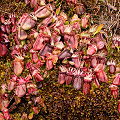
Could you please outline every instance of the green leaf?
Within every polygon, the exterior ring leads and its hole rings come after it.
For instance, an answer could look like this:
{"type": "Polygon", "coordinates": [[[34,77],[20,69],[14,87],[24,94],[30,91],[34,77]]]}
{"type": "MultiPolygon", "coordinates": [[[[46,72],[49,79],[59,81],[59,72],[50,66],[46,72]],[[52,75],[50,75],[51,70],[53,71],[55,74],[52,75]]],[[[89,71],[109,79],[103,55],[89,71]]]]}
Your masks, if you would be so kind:
{"type": "Polygon", "coordinates": [[[68,25],[69,25],[69,22],[67,21],[63,24],[68,25]]]}
{"type": "Polygon", "coordinates": [[[58,15],[60,11],[60,5],[56,10],[56,14],[58,15]]]}
{"type": "Polygon", "coordinates": [[[61,62],[63,63],[67,63],[68,61],[69,60],[65,59],[61,62]]]}
{"type": "Polygon", "coordinates": [[[34,112],[31,112],[28,117],[30,119],[34,118],[33,117],[34,112]]]}
{"type": "Polygon", "coordinates": [[[22,47],[23,46],[24,46],[26,42],[24,41],[26,40],[21,40],[22,47]]]}
{"type": "Polygon", "coordinates": [[[8,65],[9,67],[10,63],[7,59],[7,67],[8,65]]]}
{"type": "Polygon", "coordinates": [[[98,32],[99,34],[99,31],[103,28],[103,24],[102,24],[98,26],[96,31],[92,37],[94,37],[98,32]]]}
{"type": "Polygon", "coordinates": [[[55,21],[55,19],[52,19],[53,24],[55,21]]]}

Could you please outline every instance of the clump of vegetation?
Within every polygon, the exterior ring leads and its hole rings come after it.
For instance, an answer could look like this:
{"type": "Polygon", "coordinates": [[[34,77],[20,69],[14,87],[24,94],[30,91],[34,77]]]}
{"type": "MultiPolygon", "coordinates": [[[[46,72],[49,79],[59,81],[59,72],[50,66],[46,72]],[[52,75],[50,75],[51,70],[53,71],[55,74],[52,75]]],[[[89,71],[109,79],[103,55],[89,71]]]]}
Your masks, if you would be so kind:
{"type": "MultiPolygon", "coordinates": [[[[46,1],[46,4],[50,2],[53,6],[55,13],[60,17],[64,17],[65,21],[63,24],[66,26],[66,31],[57,35],[62,37],[61,38],[64,45],[62,49],[56,44],[57,47],[59,47],[58,51],[54,50],[52,51],[53,57],[51,54],[43,55],[45,53],[40,50],[38,58],[33,56],[38,56],[38,50],[39,48],[33,45],[37,38],[30,39],[34,37],[32,33],[39,33],[42,31],[48,35],[48,31],[44,31],[45,27],[41,27],[41,24],[44,19],[43,18],[37,21],[35,27],[36,31],[27,30],[27,33],[33,37],[26,37],[28,38],[17,43],[13,37],[14,33],[12,32],[5,32],[9,38],[9,47],[7,52],[5,56],[0,57],[0,85],[2,85],[1,92],[0,108],[2,108],[2,101],[6,101],[7,105],[4,110],[1,109],[6,119],[115,119],[119,119],[120,115],[118,110],[119,97],[119,85],[118,88],[118,94],[114,97],[115,93],[111,95],[111,91],[109,87],[113,82],[114,85],[113,79],[115,79],[115,74],[120,72],[119,62],[120,54],[118,41],[120,37],[115,34],[119,34],[119,16],[118,18],[119,11],[119,7],[118,3],[113,1],[113,3],[104,1],[93,1],[95,2],[81,0],[76,2],[64,1],[54,0],[56,1],[46,1]],[[62,77],[58,77],[58,71],[63,72],[60,67],[61,63],[65,68],[73,68],[77,71],[78,69],[83,67],[88,68],[88,72],[93,74],[92,79],[87,78],[86,70],[84,68],[84,76],[80,75],[80,80],[83,81],[78,83],[76,82],[74,86],[67,81],[65,85],[63,80],[62,82],[62,77]],[[64,35],[72,37],[72,35],[68,33],[69,26],[75,22],[80,22],[80,29],[75,28],[73,31],[77,34],[78,46],[65,41],[64,35]],[[105,67],[104,71],[108,79],[102,80],[100,78],[98,70],[95,64],[90,61],[94,58],[93,57],[100,60],[102,57],[106,59],[104,62],[105,67]],[[63,48],[67,48],[71,52],[70,55],[77,55],[75,56],[69,57],[69,51],[65,56],[59,55],[59,57],[53,61],[54,65],[48,64],[47,66],[47,62],[55,58],[53,51],[58,55],[59,52],[64,52],[63,48]],[[103,35],[104,39],[100,40],[105,44],[102,52],[100,46],[95,43],[99,42],[94,40],[94,38],[98,39],[101,34],[103,35]],[[106,61],[110,60],[115,59],[115,71],[111,72],[109,64],[107,67],[106,61]],[[19,49],[24,48],[11,56],[11,51],[18,49],[15,46],[20,43],[23,46],[19,49]],[[9,88],[9,83],[15,82],[15,78],[17,79],[16,89],[13,90],[9,88]],[[79,66],[79,64],[75,64],[74,58],[78,57],[80,55],[80,65],[84,60],[85,62],[83,66],[79,66]],[[23,53],[24,53],[24,60],[19,61],[19,70],[15,70],[15,62],[18,62],[18,58],[22,59],[23,53]],[[72,22],[72,15],[77,14],[79,18],[75,18],[72,22]],[[65,14],[61,15],[61,11],[66,13],[68,18],[66,20],[65,14]],[[93,80],[95,76],[99,80],[99,84],[94,80],[93,80]],[[17,89],[22,86],[20,90],[24,94],[21,94],[17,89]],[[23,88],[27,85],[27,93],[23,88]],[[33,47],[35,51],[31,51],[31,54],[29,51],[33,47]],[[41,64],[36,64],[39,58],[41,64]],[[92,45],[97,45],[97,50],[92,45]],[[18,77],[10,77],[15,74],[18,77]],[[10,116],[4,114],[10,112],[10,116]],[[28,80],[26,83],[24,80],[24,78],[28,80]],[[26,43],[29,49],[27,51],[26,43]],[[77,53],[79,50],[79,55],[73,53],[77,53]],[[82,88],[77,86],[83,86],[84,90],[82,88]],[[89,13],[92,15],[87,14],[83,15],[85,13],[89,13]],[[41,53],[44,57],[40,57],[41,53]],[[69,58],[64,57],[68,55],[69,58]],[[39,67],[40,71],[36,68],[39,67]],[[30,72],[31,76],[28,76],[30,72]],[[84,88],[85,84],[87,87],[84,88]],[[95,24],[100,24],[99,26],[95,24]],[[91,30],[92,32],[87,32],[91,30]],[[27,79],[25,77],[28,75],[27,79]],[[85,79],[84,81],[81,79],[85,79]]],[[[18,2],[7,0],[0,3],[0,12],[7,20],[11,11],[15,12],[16,17],[16,21],[18,21],[24,13],[30,13],[34,11],[34,8],[31,8],[31,4],[25,4],[22,0],[18,2]]],[[[77,73],[72,71],[74,73],[69,77],[75,78],[77,73]]],[[[52,46],[52,42],[51,45],[46,45],[49,49],[53,49],[52,46]]],[[[52,20],[52,24],[57,22],[54,20],[52,20]]],[[[68,70],[64,73],[68,75],[68,70]]],[[[4,24],[1,21],[0,25],[4,24]]],[[[54,30],[60,30],[58,28],[54,30]]],[[[1,112],[0,116],[3,116],[1,112]]],[[[50,23],[48,26],[52,25],[50,23]]],[[[0,42],[1,45],[1,39],[0,42]]]]}

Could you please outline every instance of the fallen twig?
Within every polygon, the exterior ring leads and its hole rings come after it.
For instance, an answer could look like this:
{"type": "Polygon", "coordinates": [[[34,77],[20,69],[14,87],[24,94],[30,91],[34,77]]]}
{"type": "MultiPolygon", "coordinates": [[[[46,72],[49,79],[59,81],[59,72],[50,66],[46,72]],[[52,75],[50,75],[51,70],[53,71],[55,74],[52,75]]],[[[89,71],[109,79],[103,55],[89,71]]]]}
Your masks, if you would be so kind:
{"type": "Polygon", "coordinates": [[[117,8],[109,3],[108,4],[106,0],[103,0],[103,1],[108,7],[110,9],[117,11],[117,8]]]}

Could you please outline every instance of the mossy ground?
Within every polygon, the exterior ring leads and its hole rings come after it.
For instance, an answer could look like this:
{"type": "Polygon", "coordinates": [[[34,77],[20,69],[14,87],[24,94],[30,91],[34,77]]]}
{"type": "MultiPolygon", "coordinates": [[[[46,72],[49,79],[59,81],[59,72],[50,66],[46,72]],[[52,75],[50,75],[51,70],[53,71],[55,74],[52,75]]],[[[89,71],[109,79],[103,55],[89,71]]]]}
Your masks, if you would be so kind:
{"type": "MultiPolygon", "coordinates": [[[[62,85],[58,85],[57,78],[57,68],[54,70],[48,72],[47,77],[47,78],[43,80],[40,84],[41,88],[40,87],[39,92],[46,107],[47,108],[40,107],[40,111],[38,115],[34,115],[33,120],[39,119],[42,120],[52,119],[59,120],[59,119],[64,120],[96,120],[100,119],[101,120],[116,120],[120,119],[120,115],[117,110],[118,101],[111,96],[111,92],[109,88],[109,86],[112,82],[114,75],[110,75],[108,72],[108,69],[106,65],[106,72],[109,80],[108,83],[101,83],[100,81],[100,88],[98,89],[93,86],[88,95],[83,95],[82,90],[76,91],[74,89],[72,85],[72,84],[68,86],[64,84],[62,85]]],[[[83,0],[84,3],[87,9],[86,10],[88,13],[89,11],[92,16],[92,20],[93,24],[104,24],[104,31],[106,31],[109,40],[108,43],[108,54],[107,59],[114,58],[119,65],[120,56],[120,52],[116,49],[118,48],[112,49],[111,48],[111,40],[112,36],[111,31],[114,35],[114,31],[116,28],[116,26],[112,28],[112,29],[108,31],[108,27],[112,24],[110,19],[112,15],[113,17],[113,22],[118,20],[115,19],[115,15],[118,14],[118,11],[114,12],[114,11],[108,9],[106,5],[100,0],[96,2],[98,0],[91,1],[93,0],[83,0]]],[[[4,14],[6,16],[11,12],[15,11],[18,20],[25,11],[29,13],[34,10],[30,8],[30,5],[26,6],[23,0],[20,1],[22,2],[17,3],[13,0],[1,0],[0,5],[0,14],[4,14]]],[[[10,79],[10,75],[13,74],[13,60],[11,59],[10,52],[10,48],[7,55],[3,57],[0,58],[0,85],[4,82],[8,83],[10,79]],[[8,71],[7,76],[6,74],[7,68],[8,70],[8,71]],[[10,65],[9,69],[8,68],[9,64],[11,64],[10,65]],[[5,81],[5,76],[6,76],[6,80],[5,81]]],[[[31,106],[30,108],[27,103],[20,103],[16,109],[10,113],[13,120],[20,120],[23,113],[27,113],[29,116],[29,114],[32,110],[31,106]]],[[[66,7],[66,3],[63,1],[64,6],[63,7],[63,8],[68,9],[67,13],[70,17],[71,16],[73,15],[72,10],[71,8],[66,7]]],[[[13,35],[9,35],[10,41],[10,47],[14,45],[14,41],[11,36],[13,35]]],[[[24,78],[28,73],[29,72],[25,69],[22,74],[24,78]]],[[[58,6],[61,2],[59,0],[55,0],[56,6],[58,6]]],[[[116,0],[116,6],[118,9],[119,5],[116,0]]],[[[119,30],[117,28],[116,33],[119,34],[119,30]]],[[[28,60],[32,58],[26,58],[26,63],[28,60]]],[[[108,2],[112,4],[110,0],[108,2]]],[[[74,8],[73,11],[74,13],[74,8]]]]}

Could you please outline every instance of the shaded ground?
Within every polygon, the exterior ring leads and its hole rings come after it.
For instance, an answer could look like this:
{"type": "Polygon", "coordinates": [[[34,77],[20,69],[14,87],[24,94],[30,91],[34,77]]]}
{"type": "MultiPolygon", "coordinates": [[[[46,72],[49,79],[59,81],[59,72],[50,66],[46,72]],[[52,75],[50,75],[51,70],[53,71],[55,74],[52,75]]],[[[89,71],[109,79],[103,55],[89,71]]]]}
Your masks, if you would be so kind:
{"type": "MultiPolygon", "coordinates": [[[[114,76],[115,75],[111,75],[107,72],[108,70],[106,66],[106,72],[109,79],[109,80],[107,84],[103,83],[100,83],[100,88],[98,89],[92,89],[88,95],[84,96],[82,92],[82,90],[77,91],[76,92],[72,86],[72,84],[68,86],[64,85],[58,85],[57,78],[57,74],[55,77],[55,73],[54,71],[50,71],[48,78],[41,82],[41,87],[39,90],[41,96],[43,101],[46,106],[45,110],[42,106],[39,113],[39,115],[34,115],[34,116],[33,120],[40,119],[40,118],[44,120],[49,119],[60,119],[83,120],[91,119],[110,120],[108,119],[115,120],[120,119],[120,115],[117,110],[117,106],[118,102],[116,98],[116,100],[111,96],[111,92],[109,88],[108,89],[110,82],[111,84],[114,76]]],[[[120,34],[119,13],[118,9],[120,5],[119,1],[115,0],[109,0],[108,3],[109,3],[117,8],[117,10],[113,10],[116,8],[110,8],[110,5],[107,4],[101,0],[81,0],[84,4],[86,8],[86,11],[90,13],[92,16],[92,23],[95,24],[104,24],[104,27],[105,35],[108,39],[108,53],[107,60],[111,58],[114,58],[118,64],[120,64],[119,59],[120,61],[120,52],[115,48],[116,49],[111,49],[111,40],[113,35],[116,34],[120,34]]],[[[14,2],[14,0],[1,0],[0,5],[0,14],[3,14],[7,16],[9,12],[13,11],[17,14],[17,19],[19,19],[21,15],[25,12],[28,12],[33,11],[30,7],[30,5],[26,6],[25,5],[23,0],[22,1],[18,3],[14,2]]],[[[4,79],[5,81],[5,75],[6,77],[6,82],[8,82],[10,78],[10,74],[13,74],[13,62],[8,52],[7,56],[0,58],[0,86],[3,82],[4,79]],[[8,74],[6,76],[6,72],[7,68],[8,70],[8,74]],[[10,68],[8,69],[8,68],[9,64],[10,62],[10,68]]],[[[24,112],[28,114],[33,110],[23,101],[23,103],[20,103],[19,107],[10,113],[14,120],[19,120],[24,112]]],[[[21,76],[25,76],[28,71],[25,69],[21,76]]],[[[72,8],[66,8],[64,1],[63,3],[63,8],[72,10],[72,8]]],[[[11,40],[10,46],[14,45],[13,39],[9,39],[11,40]]],[[[57,6],[59,3],[59,1],[55,1],[57,6]]],[[[73,13],[67,13],[71,16],[72,16],[73,13]]],[[[8,36],[11,38],[12,34],[8,36]]]]}

